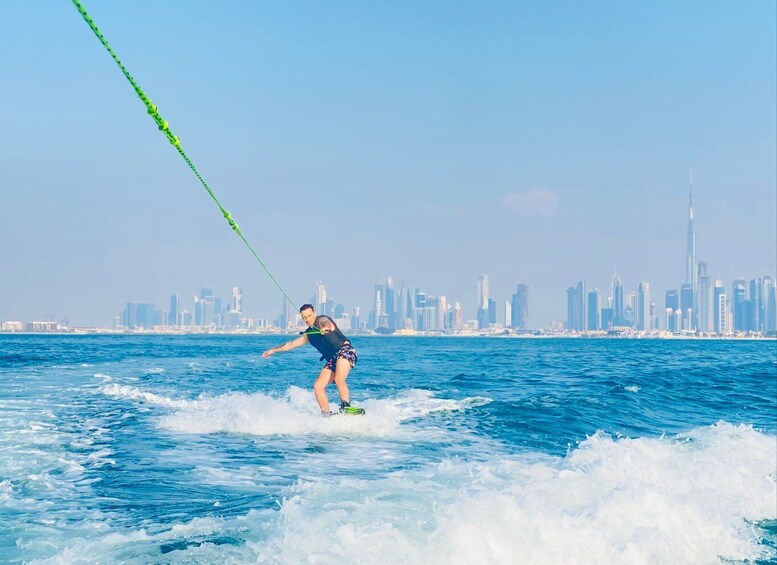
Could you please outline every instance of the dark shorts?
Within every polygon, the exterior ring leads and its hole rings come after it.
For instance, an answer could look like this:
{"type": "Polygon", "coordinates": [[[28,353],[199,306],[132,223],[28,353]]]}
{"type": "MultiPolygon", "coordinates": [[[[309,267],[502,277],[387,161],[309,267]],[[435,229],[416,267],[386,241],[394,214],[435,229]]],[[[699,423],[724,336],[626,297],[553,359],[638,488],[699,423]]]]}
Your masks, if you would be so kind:
{"type": "Polygon", "coordinates": [[[348,360],[352,369],[356,364],[358,359],[357,354],[350,344],[345,344],[338,351],[323,367],[326,368],[334,372],[336,367],[337,360],[341,358],[348,360]]]}

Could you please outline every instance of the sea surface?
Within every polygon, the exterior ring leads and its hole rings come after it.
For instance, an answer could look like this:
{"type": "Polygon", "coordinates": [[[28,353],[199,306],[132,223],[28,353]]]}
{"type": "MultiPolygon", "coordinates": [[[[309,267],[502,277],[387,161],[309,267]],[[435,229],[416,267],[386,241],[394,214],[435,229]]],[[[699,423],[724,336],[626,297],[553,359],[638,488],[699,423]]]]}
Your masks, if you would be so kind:
{"type": "Polygon", "coordinates": [[[452,564],[777,563],[777,342],[771,341],[626,340],[355,337],[359,363],[348,379],[354,404],[366,408],[367,415],[321,418],[310,387],[322,364],[309,346],[263,360],[260,352],[290,338],[282,336],[117,336],[0,335],[0,563],[393,563],[452,564]]]}

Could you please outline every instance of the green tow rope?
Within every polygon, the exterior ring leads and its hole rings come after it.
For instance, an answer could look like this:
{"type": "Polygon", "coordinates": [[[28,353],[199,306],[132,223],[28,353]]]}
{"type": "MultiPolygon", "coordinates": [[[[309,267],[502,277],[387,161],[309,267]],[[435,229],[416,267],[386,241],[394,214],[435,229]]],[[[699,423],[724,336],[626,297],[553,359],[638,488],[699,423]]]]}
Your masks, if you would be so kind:
{"type": "Polygon", "coordinates": [[[231,227],[248,248],[252,254],[289,303],[296,308],[295,304],[284,290],[252,247],[229,212],[224,207],[199,172],[182,147],[179,139],[171,130],[168,123],[159,113],[156,105],[154,105],[122,63],[79,0],[71,0],[78,11],[110,55],[134,89],[136,93],[146,107],[148,113],[171,144],[173,145],[213,200],[231,227]]]}

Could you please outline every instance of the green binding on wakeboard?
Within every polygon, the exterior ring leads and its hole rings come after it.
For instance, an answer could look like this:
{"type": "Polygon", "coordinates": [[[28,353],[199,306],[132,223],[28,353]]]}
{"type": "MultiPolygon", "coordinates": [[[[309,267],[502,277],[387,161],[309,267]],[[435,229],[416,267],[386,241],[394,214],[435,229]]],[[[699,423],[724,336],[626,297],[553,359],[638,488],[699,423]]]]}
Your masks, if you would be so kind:
{"type": "Polygon", "coordinates": [[[348,407],[341,408],[340,413],[347,415],[363,415],[365,414],[365,410],[361,408],[348,406],[348,407]]]}

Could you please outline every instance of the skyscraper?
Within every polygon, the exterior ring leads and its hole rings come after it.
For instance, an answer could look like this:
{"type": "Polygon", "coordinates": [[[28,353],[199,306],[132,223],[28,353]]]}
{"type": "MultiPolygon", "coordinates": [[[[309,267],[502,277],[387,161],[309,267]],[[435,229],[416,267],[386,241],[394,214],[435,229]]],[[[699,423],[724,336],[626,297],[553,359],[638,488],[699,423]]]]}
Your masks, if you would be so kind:
{"type": "Polygon", "coordinates": [[[378,282],[374,285],[373,298],[373,309],[370,315],[371,325],[372,328],[380,327],[382,317],[385,316],[385,287],[383,283],[378,282]]]}
{"type": "Polygon", "coordinates": [[[232,290],[231,311],[242,315],[242,304],[243,292],[242,288],[235,286],[232,290]]]}
{"type": "Polygon", "coordinates": [[[726,323],[728,314],[727,309],[727,304],[724,284],[722,280],[716,280],[714,284],[712,308],[713,310],[713,325],[712,330],[717,334],[725,333],[727,329],[727,323],[726,323]]]}
{"type": "Polygon", "coordinates": [[[577,331],[584,331],[586,326],[585,305],[585,284],[581,281],[574,287],[569,287],[567,291],[567,329],[577,331]]]}
{"type": "Polygon", "coordinates": [[[437,300],[437,306],[435,314],[436,319],[436,323],[437,329],[442,330],[447,329],[446,316],[447,312],[449,309],[449,307],[446,296],[439,296],[437,300]]]}
{"type": "Polygon", "coordinates": [[[566,330],[576,330],[576,317],[577,313],[576,300],[577,296],[575,287],[568,287],[567,292],[567,315],[566,330]]]}
{"type": "Polygon", "coordinates": [[[743,279],[736,279],[732,285],[732,297],[731,301],[732,305],[733,331],[747,331],[748,311],[748,304],[746,298],[746,287],[747,281],[743,279]]]}
{"type": "Polygon", "coordinates": [[[625,321],[624,316],[625,304],[624,306],[623,287],[620,277],[616,273],[613,278],[612,283],[613,321],[612,319],[612,324],[616,326],[624,325],[625,321]]]}
{"type": "Polygon", "coordinates": [[[215,302],[216,298],[212,295],[206,296],[201,298],[202,316],[202,326],[208,326],[214,324],[215,314],[216,316],[215,302]]]}
{"type": "Polygon", "coordinates": [[[577,327],[579,331],[584,331],[586,326],[586,298],[585,283],[581,281],[576,285],[577,301],[577,327]]]}
{"type": "Polygon", "coordinates": [[[404,329],[407,320],[412,318],[412,306],[409,302],[409,290],[403,285],[399,292],[397,307],[397,320],[396,327],[404,329]]]}
{"type": "Polygon", "coordinates": [[[693,206],[692,175],[691,170],[690,178],[689,209],[687,233],[686,266],[686,278],[685,283],[691,288],[691,299],[689,304],[684,305],[683,310],[683,318],[687,318],[687,308],[691,309],[690,323],[686,329],[694,329],[696,326],[695,315],[692,313],[696,311],[695,297],[698,287],[698,283],[696,265],[696,245],[693,206]]]}
{"type": "Polygon", "coordinates": [[[681,328],[676,323],[675,312],[679,310],[679,296],[677,290],[667,290],[665,296],[666,322],[666,329],[670,332],[678,332],[681,328]]]}
{"type": "Polygon", "coordinates": [[[681,325],[680,329],[689,330],[695,330],[695,325],[693,316],[694,308],[694,291],[691,283],[686,283],[681,286],[680,295],[681,325]]]}
{"type": "Polygon", "coordinates": [[[122,313],[122,323],[126,328],[133,329],[141,328],[148,329],[160,324],[162,316],[161,312],[156,310],[155,305],[150,303],[128,302],[125,309],[122,313]]]}
{"type": "Polygon", "coordinates": [[[513,328],[520,329],[526,329],[528,326],[528,294],[529,292],[528,285],[524,283],[520,283],[517,285],[516,292],[512,297],[511,318],[510,324],[513,328]]]}
{"type": "Polygon", "coordinates": [[[697,294],[698,312],[697,318],[698,320],[698,329],[703,332],[708,332],[712,330],[710,316],[711,312],[710,295],[710,278],[707,272],[707,262],[698,262],[698,290],[697,294]]]}
{"type": "Polygon", "coordinates": [[[635,326],[637,330],[645,331],[650,330],[650,295],[649,284],[646,282],[642,282],[638,285],[636,301],[636,307],[635,326]]]}
{"type": "Polygon", "coordinates": [[[764,292],[765,314],[765,325],[766,331],[771,332],[777,331],[777,290],[774,281],[771,277],[764,277],[763,284],[764,292]]]}
{"type": "Polygon", "coordinates": [[[423,329],[423,313],[426,306],[426,294],[423,292],[417,289],[415,295],[415,301],[414,308],[415,315],[414,325],[417,330],[423,329]]]}
{"type": "Polygon", "coordinates": [[[587,318],[587,328],[589,331],[593,331],[601,329],[601,301],[600,294],[598,289],[593,289],[588,293],[587,318]]]}
{"type": "Polygon", "coordinates": [[[762,297],[762,280],[758,278],[750,280],[750,288],[748,310],[748,321],[747,326],[750,331],[763,331],[763,317],[762,306],[763,302],[762,297]]]}
{"type": "Polygon", "coordinates": [[[384,308],[387,319],[387,327],[391,330],[396,329],[397,325],[396,300],[396,292],[393,286],[393,282],[391,276],[388,276],[384,289],[384,308]]]}
{"type": "Polygon", "coordinates": [[[716,321],[719,334],[726,334],[729,330],[727,294],[723,293],[716,293],[717,302],[716,307],[719,317],[716,321]]]}
{"type": "Polygon", "coordinates": [[[478,307],[477,314],[478,326],[480,329],[487,328],[490,320],[489,311],[489,284],[487,275],[483,274],[478,276],[478,286],[477,293],[478,307]]]}
{"type": "Polygon", "coordinates": [[[484,274],[478,276],[478,309],[488,308],[489,288],[488,276],[484,274]]]}
{"type": "Polygon", "coordinates": [[[194,295],[194,326],[200,326],[203,324],[202,319],[202,302],[199,297],[200,296],[194,295]]]}
{"type": "Polygon", "coordinates": [[[289,303],[285,296],[282,296],[282,307],[281,312],[278,323],[279,328],[283,331],[287,330],[290,322],[290,308],[289,303]]]}
{"type": "Polygon", "coordinates": [[[325,311],[327,300],[327,292],[324,283],[321,281],[317,281],[315,287],[315,302],[313,305],[315,310],[318,315],[323,315],[327,314],[325,311]]]}
{"type": "Polygon", "coordinates": [[[168,313],[168,326],[176,326],[181,324],[180,313],[179,294],[176,292],[171,295],[170,302],[170,309],[168,313]]]}

